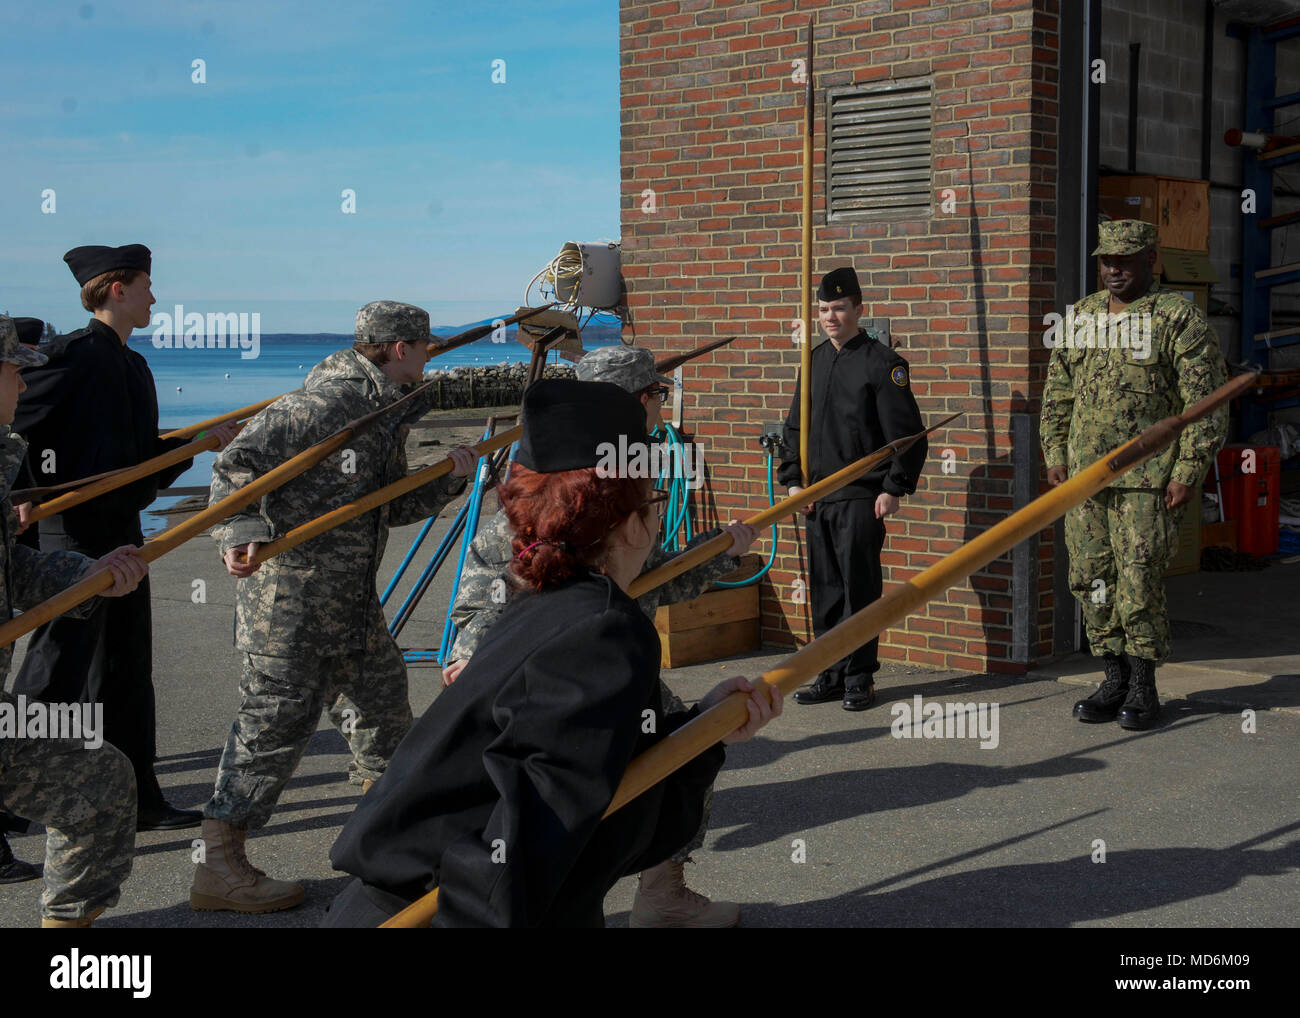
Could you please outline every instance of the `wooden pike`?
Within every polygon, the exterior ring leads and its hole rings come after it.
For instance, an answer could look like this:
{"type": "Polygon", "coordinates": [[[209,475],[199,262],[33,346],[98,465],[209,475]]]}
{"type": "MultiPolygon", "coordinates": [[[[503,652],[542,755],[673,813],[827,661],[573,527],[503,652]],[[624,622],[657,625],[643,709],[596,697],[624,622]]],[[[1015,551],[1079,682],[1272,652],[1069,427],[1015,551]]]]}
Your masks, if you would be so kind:
{"type": "Polygon", "coordinates": [[[241,421],[253,416],[282,397],[276,396],[242,408],[178,429],[163,434],[159,437],[163,439],[190,438],[204,431],[230,421],[241,421]]]}
{"type": "MultiPolygon", "coordinates": [[[[387,502],[416,489],[450,472],[454,467],[453,460],[446,458],[379,489],[295,528],[282,537],[258,547],[252,561],[259,564],[324,532],[374,509],[387,502]]],[[[481,457],[507,447],[522,436],[522,426],[517,426],[469,447],[481,457]]]]}
{"type": "MultiPolygon", "coordinates": [[[[391,500],[416,489],[450,472],[453,466],[449,458],[395,482],[300,526],[280,538],[259,547],[252,561],[261,563],[330,529],[366,513],[391,500]]],[[[481,457],[507,447],[522,437],[522,426],[517,426],[470,447],[481,457]]],[[[677,355],[657,364],[657,370],[664,370],[665,363],[673,367],[734,341],[737,337],[728,338],[712,342],[683,355],[677,355]]],[[[543,346],[561,337],[564,329],[556,328],[544,335],[538,343],[543,346]]]]}
{"type": "MultiPolygon", "coordinates": [[[[903,453],[917,441],[962,415],[959,411],[918,433],[897,439],[835,473],[805,488],[796,495],[785,499],[743,521],[748,525],[760,530],[858,479],[892,457],[903,453]]],[[[628,590],[629,596],[636,599],[676,577],[726,551],[732,542],[731,534],[724,532],[714,538],[677,555],[661,566],[637,577],[628,590]]]]}
{"type": "MultiPolygon", "coordinates": [[[[419,471],[300,526],[280,538],[259,547],[252,561],[260,563],[404,494],[414,490],[450,472],[453,464],[447,459],[419,471]]],[[[481,457],[507,447],[522,436],[522,426],[517,426],[470,447],[481,457]]],[[[685,354],[677,355],[655,364],[657,370],[665,370],[665,365],[671,368],[732,342],[735,336],[709,343],[685,354]]],[[[561,338],[565,330],[557,326],[538,340],[538,346],[544,349],[547,344],[561,338]]],[[[863,468],[864,473],[875,464],[871,464],[863,468]]],[[[729,535],[722,535],[729,544],[729,535]]],[[[912,436],[912,441],[921,436],[912,436]]]]}
{"type": "Polygon", "coordinates": [[[811,353],[813,344],[811,298],[812,225],[814,148],[813,139],[815,114],[813,69],[814,51],[814,18],[810,14],[808,22],[808,35],[806,65],[804,134],[803,139],[801,306],[802,341],[800,352],[800,461],[803,485],[808,486],[810,479],[809,454],[809,439],[811,427],[811,353]]]}
{"type": "MultiPolygon", "coordinates": [[[[146,561],[151,562],[266,494],[304,472],[366,430],[377,420],[403,404],[427,387],[428,382],[400,399],[350,423],[339,431],[305,450],[201,512],[155,536],[145,543],[139,553],[146,561]]],[[[110,571],[99,570],[39,605],[0,625],[0,647],[11,644],[22,636],[112,586],[113,580],[110,571]]]]}
{"type": "MultiPolygon", "coordinates": [[[[209,435],[134,466],[113,471],[82,480],[48,488],[29,489],[11,493],[11,500],[19,502],[69,488],[75,489],[36,505],[29,514],[29,521],[34,522],[62,512],[97,496],[153,474],[205,451],[217,449],[219,442],[218,437],[209,435]]],[[[240,431],[246,422],[239,422],[240,431]]]]}
{"type": "Polygon", "coordinates": [[[469,344],[492,334],[496,328],[518,323],[533,317],[555,306],[554,301],[536,308],[531,308],[502,320],[499,327],[495,322],[475,327],[455,335],[435,344],[431,339],[428,349],[428,359],[432,359],[455,348],[469,344]]]}
{"type": "MultiPolygon", "coordinates": [[[[894,586],[883,596],[761,676],[756,688],[779,687],[786,696],[799,686],[1034,533],[1041,531],[1070,509],[1109,485],[1119,476],[1176,440],[1187,425],[1204,417],[1251,387],[1256,375],[1248,374],[1235,378],[1177,416],[1164,419],[948,555],[907,582],[894,586]]],[[[748,721],[747,694],[738,692],[700,715],[632,761],[604,816],[615,812],[748,721]]],[[[435,889],[381,925],[386,928],[426,927],[437,911],[435,889]]]]}
{"type": "MultiPolygon", "coordinates": [[[[204,451],[217,448],[217,441],[210,436],[157,456],[136,465],[106,472],[56,486],[18,490],[11,493],[10,498],[16,504],[54,492],[75,489],[35,508],[28,519],[36,521],[61,512],[97,496],[155,473],[204,451]]],[[[283,397],[278,396],[160,435],[164,439],[189,437],[228,421],[244,421],[283,397]]],[[[428,359],[489,335],[496,325],[485,325],[458,333],[436,347],[430,346],[428,359]]],[[[527,310],[504,320],[504,324],[509,325],[532,317],[553,306],[549,304],[542,307],[527,310]]]]}
{"type": "Polygon", "coordinates": [[[733,336],[710,342],[685,353],[675,355],[662,359],[656,363],[656,371],[660,373],[666,373],[694,359],[704,355],[714,350],[727,345],[739,338],[738,336],[733,336]]]}

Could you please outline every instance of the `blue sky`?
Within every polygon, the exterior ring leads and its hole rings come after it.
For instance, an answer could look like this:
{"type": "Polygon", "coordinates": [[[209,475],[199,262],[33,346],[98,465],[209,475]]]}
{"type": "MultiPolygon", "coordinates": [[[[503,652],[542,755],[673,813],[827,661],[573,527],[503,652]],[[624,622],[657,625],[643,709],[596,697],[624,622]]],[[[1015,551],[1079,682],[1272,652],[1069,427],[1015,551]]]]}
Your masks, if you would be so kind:
{"type": "Polygon", "coordinates": [[[427,307],[435,324],[460,324],[514,309],[528,280],[567,242],[619,238],[618,4],[612,0],[471,0],[467,2],[277,2],[273,0],[6,1],[0,8],[0,37],[8,42],[0,70],[0,138],[4,146],[0,210],[0,310],[52,320],[64,332],[85,324],[76,284],[60,258],[73,245],[143,243],[153,249],[155,314],[182,302],[188,311],[261,312],[262,332],[350,332],[357,307],[373,299],[399,299],[427,307]],[[356,192],[356,215],[341,212],[345,187],[356,192]],[[56,213],[42,214],[42,191],[55,190],[56,213]],[[206,84],[192,82],[194,59],[205,60],[206,84]],[[505,84],[492,83],[494,60],[505,60],[505,84]]]}

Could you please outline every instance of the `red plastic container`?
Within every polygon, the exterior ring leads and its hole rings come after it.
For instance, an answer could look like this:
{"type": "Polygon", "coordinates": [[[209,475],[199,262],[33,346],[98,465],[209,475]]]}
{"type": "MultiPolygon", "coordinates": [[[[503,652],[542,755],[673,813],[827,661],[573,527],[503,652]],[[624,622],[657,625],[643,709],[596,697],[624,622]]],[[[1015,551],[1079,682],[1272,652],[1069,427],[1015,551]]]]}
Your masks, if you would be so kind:
{"type": "MultiPolygon", "coordinates": [[[[1225,519],[1237,521],[1237,544],[1240,552],[1258,556],[1275,554],[1278,550],[1281,476],[1281,451],[1277,446],[1226,445],[1218,454],[1217,462],[1222,488],[1225,519]]],[[[1212,491],[1215,479],[1212,471],[1205,481],[1206,488],[1212,491]]]]}

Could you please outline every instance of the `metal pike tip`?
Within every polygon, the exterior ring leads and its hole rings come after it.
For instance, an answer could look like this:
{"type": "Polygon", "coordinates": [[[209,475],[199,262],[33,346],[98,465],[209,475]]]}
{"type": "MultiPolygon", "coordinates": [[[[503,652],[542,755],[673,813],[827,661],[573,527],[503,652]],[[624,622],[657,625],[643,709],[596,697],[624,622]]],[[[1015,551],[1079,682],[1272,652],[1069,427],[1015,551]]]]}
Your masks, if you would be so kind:
{"type": "Polygon", "coordinates": [[[656,363],[656,372],[663,373],[670,371],[687,362],[728,344],[739,338],[738,336],[732,336],[705,344],[691,351],[681,354],[671,356],[656,363]]]}
{"type": "Polygon", "coordinates": [[[895,440],[886,446],[892,449],[896,455],[901,454],[909,449],[918,440],[925,437],[964,414],[964,411],[958,411],[918,433],[895,440]]]}

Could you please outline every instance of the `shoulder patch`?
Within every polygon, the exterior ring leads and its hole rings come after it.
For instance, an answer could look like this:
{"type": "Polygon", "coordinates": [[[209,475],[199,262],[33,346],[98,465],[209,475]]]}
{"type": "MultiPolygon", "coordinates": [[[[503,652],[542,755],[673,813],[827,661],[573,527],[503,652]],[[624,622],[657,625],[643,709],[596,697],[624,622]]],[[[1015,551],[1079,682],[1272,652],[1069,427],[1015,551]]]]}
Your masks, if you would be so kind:
{"type": "Polygon", "coordinates": [[[908,384],[908,378],[907,369],[902,364],[894,366],[890,374],[891,380],[898,386],[902,388],[906,388],[908,384]]]}

